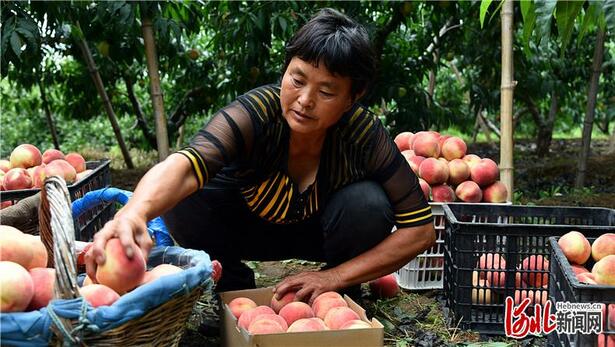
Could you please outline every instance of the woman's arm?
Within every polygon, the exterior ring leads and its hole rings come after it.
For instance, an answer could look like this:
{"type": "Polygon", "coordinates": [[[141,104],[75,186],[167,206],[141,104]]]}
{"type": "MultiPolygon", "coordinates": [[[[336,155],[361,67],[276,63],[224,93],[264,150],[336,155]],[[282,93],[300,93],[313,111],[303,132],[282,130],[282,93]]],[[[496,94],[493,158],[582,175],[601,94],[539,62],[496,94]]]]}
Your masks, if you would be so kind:
{"type": "Polygon", "coordinates": [[[192,171],[192,167],[188,158],[180,154],[175,153],[149,170],[139,182],[133,195],[126,205],[95,235],[93,244],[85,257],[87,273],[90,278],[94,279],[97,265],[104,263],[104,250],[107,240],[114,238],[119,238],[128,257],[132,257],[136,245],[146,257],[152,246],[152,241],[147,231],[146,222],[162,214],[174,206],[183,199],[197,190],[198,182],[192,171]]]}

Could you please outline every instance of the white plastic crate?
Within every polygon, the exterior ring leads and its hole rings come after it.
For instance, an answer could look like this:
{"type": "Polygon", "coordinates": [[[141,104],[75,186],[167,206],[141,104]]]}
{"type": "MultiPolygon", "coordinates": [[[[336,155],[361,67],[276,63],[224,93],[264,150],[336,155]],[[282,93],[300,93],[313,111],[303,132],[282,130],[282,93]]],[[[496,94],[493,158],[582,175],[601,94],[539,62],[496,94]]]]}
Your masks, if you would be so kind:
{"type": "MultiPolygon", "coordinates": [[[[436,243],[430,248],[405,265],[396,272],[398,284],[401,288],[413,290],[443,289],[444,248],[444,233],[446,220],[442,206],[445,203],[437,202],[430,202],[434,219],[434,227],[436,234],[436,243]]],[[[494,204],[488,203],[479,203],[482,205],[511,205],[511,202],[494,204]]],[[[448,203],[451,204],[467,204],[465,203],[448,203]]]]}

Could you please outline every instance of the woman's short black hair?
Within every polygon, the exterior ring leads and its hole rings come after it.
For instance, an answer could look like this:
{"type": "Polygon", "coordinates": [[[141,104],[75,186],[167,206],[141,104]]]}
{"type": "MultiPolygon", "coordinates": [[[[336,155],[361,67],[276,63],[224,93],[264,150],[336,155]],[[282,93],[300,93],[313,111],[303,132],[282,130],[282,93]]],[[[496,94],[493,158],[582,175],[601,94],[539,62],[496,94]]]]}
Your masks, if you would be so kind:
{"type": "Polygon", "coordinates": [[[346,77],[350,77],[352,81],[352,87],[351,92],[353,97],[366,90],[376,75],[376,59],[371,46],[367,30],[362,26],[349,17],[333,9],[327,8],[321,10],[301,28],[295,34],[286,46],[285,71],[293,57],[298,57],[303,60],[311,63],[318,64],[322,61],[331,73],[346,77]]]}

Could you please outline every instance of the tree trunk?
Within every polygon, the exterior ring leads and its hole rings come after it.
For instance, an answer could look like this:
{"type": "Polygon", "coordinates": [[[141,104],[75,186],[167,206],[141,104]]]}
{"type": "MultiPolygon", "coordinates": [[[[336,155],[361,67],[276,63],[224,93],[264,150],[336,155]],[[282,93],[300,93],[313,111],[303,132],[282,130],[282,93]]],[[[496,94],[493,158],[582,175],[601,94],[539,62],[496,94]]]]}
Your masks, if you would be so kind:
{"type": "Polygon", "coordinates": [[[185,126],[183,124],[179,127],[178,132],[178,136],[176,142],[176,148],[179,149],[182,147],[184,139],[185,126]]]}
{"type": "Polygon", "coordinates": [[[129,152],[125,143],[115,114],[110,101],[106,92],[101,78],[90,51],[87,43],[83,37],[77,39],[77,43],[82,52],[92,78],[100,96],[116,137],[126,164],[127,168],[132,169],[134,168],[129,152]]]}
{"type": "Polygon", "coordinates": [[[553,129],[556,116],[558,108],[558,99],[557,95],[554,91],[551,98],[551,103],[549,113],[547,119],[544,121],[540,120],[537,124],[538,128],[536,142],[537,147],[536,150],[537,155],[542,158],[546,156],[549,152],[550,147],[552,139],[553,129]]]}
{"type": "Polygon", "coordinates": [[[159,161],[164,160],[169,154],[169,145],[163,101],[163,96],[161,91],[157,57],[151,18],[147,15],[145,6],[141,6],[142,28],[148,70],[148,74],[150,78],[150,87],[156,128],[156,132],[158,155],[159,161]]]}
{"type": "Polygon", "coordinates": [[[45,89],[42,83],[42,79],[37,82],[40,92],[43,105],[45,112],[46,118],[51,134],[53,144],[55,149],[60,150],[60,147],[55,125],[53,121],[52,115],[50,109],[45,89]]]}
{"type": "Polygon", "coordinates": [[[505,0],[501,12],[501,38],[502,42],[501,55],[501,64],[502,68],[501,83],[501,102],[500,109],[501,121],[500,156],[500,164],[501,180],[507,188],[508,192],[507,200],[512,201],[514,185],[513,184],[514,175],[513,156],[513,137],[512,130],[513,102],[513,94],[515,83],[513,80],[513,50],[512,46],[513,40],[513,0],[505,0]]]}
{"type": "Polygon", "coordinates": [[[137,124],[141,130],[145,138],[150,146],[155,149],[157,145],[155,136],[150,130],[145,119],[142,109],[138,100],[135,95],[132,80],[128,76],[124,76],[124,80],[126,87],[127,91],[127,95],[129,99],[135,113],[137,120],[137,124]]]}
{"type": "Polygon", "coordinates": [[[585,183],[585,177],[587,165],[587,161],[589,156],[593,123],[599,79],[603,60],[603,56],[605,36],[604,30],[599,29],[596,40],[596,44],[593,58],[592,71],[588,91],[588,97],[586,111],[586,115],[583,126],[582,145],[579,157],[579,161],[577,175],[575,183],[575,188],[582,188],[585,183]]]}
{"type": "Polygon", "coordinates": [[[615,127],[609,138],[609,145],[608,149],[607,154],[611,154],[615,153],[615,127]]]}

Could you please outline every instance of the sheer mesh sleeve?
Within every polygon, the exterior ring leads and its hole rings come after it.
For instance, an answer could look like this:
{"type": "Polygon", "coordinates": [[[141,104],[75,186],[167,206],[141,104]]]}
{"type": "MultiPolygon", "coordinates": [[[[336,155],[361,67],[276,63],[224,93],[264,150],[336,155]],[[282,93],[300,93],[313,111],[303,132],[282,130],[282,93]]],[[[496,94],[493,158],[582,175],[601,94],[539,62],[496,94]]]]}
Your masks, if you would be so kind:
{"type": "Polygon", "coordinates": [[[217,174],[222,168],[241,156],[250,153],[258,126],[256,119],[236,100],[235,102],[217,112],[193,138],[188,146],[177,152],[184,155],[191,161],[194,173],[198,180],[200,188],[217,174]]]}
{"type": "Polygon", "coordinates": [[[432,222],[432,218],[431,208],[427,202],[422,192],[418,179],[385,130],[381,123],[377,120],[377,124],[374,129],[373,145],[369,154],[367,164],[371,174],[384,188],[394,209],[396,226],[400,228],[416,226],[427,224],[432,222]]]}

